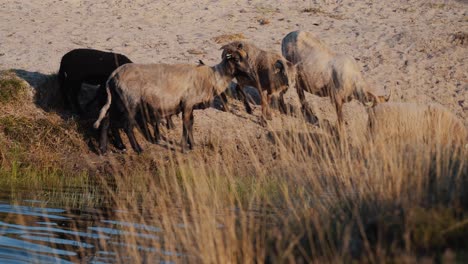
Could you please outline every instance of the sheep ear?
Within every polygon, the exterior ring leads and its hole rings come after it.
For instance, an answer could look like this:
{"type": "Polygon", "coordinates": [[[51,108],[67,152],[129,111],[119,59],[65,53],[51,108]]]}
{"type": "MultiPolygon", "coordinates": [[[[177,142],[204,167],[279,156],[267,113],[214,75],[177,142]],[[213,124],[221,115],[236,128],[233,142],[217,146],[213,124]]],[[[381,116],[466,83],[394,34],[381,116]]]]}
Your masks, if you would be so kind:
{"type": "Polygon", "coordinates": [[[277,60],[274,66],[275,68],[275,74],[277,74],[281,72],[282,74],[284,71],[284,65],[282,61],[281,60],[277,60]]]}

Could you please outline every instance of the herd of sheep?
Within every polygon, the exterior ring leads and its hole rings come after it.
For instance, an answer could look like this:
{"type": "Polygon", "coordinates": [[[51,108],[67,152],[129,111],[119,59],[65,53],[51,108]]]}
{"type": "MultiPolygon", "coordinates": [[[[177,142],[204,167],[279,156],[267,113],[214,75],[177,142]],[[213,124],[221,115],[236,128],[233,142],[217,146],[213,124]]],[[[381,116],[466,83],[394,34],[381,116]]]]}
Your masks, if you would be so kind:
{"type": "Polygon", "coordinates": [[[194,147],[193,130],[194,119],[193,110],[209,107],[216,95],[222,99],[224,110],[228,109],[227,97],[224,92],[236,78],[236,91],[244,103],[247,113],[253,113],[243,88],[247,86],[256,88],[260,96],[262,112],[260,121],[264,126],[271,118],[270,104],[274,98],[283,114],[288,112],[283,96],[289,88],[296,89],[302,106],[302,111],[307,118],[315,119],[305,98],[305,91],[320,96],[329,97],[337,112],[339,129],[343,124],[342,105],[354,98],[372,108],[370,118],[375,134],[385,132],[385,125],[401,125],[407,120],[407,127],[414,126],[414,122],[424,122],[420,128],[424,130],[433,131],[442,121],[449,125],[446,130],[457,134],[462,143],[466,142],[467,136],[466,128],[458,118],[443,108],[399,103],[381,103],[389,101],[390,93],[379,97],[369,87],[361,73],[361,69],[353,57],[343,54],[335,53],[312,33],[301,31],[295,31],[286,35],[282,41],[282,55],[265,51],[250,43],[242,41],[234,41],[222,47],[221,62],[214,66],[207,66],[201,61],[197,64],[138,64],[121,54],[88,49],[76,49],[64,55],[61,61],[59,73],[59,81],[66,105],[73,111],[83,116],[99,116],[93,126],[100,131],[99,149],[101,154],[106,154],[109,134],[113,137],[116,148],[125,149],[118,130],[123,129],[127,135],[132,148],[138,153],[143,151],[132,132],[137,125],[149,141],[157,143],[161,140],[159,126],[163,119],[168,127],[173,127],[171,116],[182,113],[183,127],[182,149],[194,147]],[[99,114],[89,113],[89,109],[95,109],[100,108],[99,114]],[[148,124],[153,126],[153,136],[148,128],[148,124]],[[414,113],[414,116],[408,115],[408,111],[414,113]]]}

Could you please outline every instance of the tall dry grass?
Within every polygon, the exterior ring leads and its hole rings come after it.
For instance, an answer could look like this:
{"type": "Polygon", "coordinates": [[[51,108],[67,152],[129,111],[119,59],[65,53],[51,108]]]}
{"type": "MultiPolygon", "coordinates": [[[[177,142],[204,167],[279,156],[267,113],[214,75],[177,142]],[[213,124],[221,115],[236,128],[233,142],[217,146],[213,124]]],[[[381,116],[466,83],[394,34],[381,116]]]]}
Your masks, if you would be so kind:
{"type": "MultiPolygon", "coordinates": [[[[389,139],[369,137],[365,145],[354,146],[330,136],[302,133],[304,127],[294,127],[283,133],[272,135],[278,151],[276,165],[265,168],[254,151],[250,151],[248,164],[237,164],[236,149],[222,146],[224,154],[209,158],[222,160],[220,167],[205,163],[206,157],[184,159],[183,154],[175,154],[168,164],[154,171],[133,169],[115,176],[111,184],[105,183],[118,209],[132,212],[120,220],[160,227],[164,233],[162,241],[143,241],[134,237],[126,237],[123,243],[163,249],[170,252],[180,252],[181,256],[142,252],[131,246],[117,252],[122,258],[130,256],[139,262],[154,258],[194,263],[239,263],[272,262],[276,263],[345,262],[356,260],[364,262],[413,262],[424,256],[439,260],[451,257],[449,249],[455,251],[459,259],[466,258],[466,251],[468,195],[468,152],[462,145],[442,145],[443,140],[437,138],[423,143],[396,137],[389,139]]],[[[249,143],[247,139],[244,143],[248,149],[249,143]]],[[[437,129],[445,129],[443,124],[437,129]]]]}

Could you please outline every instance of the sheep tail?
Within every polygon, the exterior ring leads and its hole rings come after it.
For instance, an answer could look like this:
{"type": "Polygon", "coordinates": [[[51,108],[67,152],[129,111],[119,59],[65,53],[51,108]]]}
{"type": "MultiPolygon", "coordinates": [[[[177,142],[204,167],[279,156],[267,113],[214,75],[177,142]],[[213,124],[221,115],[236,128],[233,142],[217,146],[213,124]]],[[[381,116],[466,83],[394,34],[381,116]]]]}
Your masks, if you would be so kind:
{"type": "Polygon", "coordinates": [[[104,105],[100,111],[99,116],[99,117],[95,123],[93,125],[95,129],[98,129],[102,120],[106,115],[109,109],[111,104],[112,98],[109,86],[111,81],[114,79],[109,79],[106,84],[107,100],[106,104],[104,105]]]}

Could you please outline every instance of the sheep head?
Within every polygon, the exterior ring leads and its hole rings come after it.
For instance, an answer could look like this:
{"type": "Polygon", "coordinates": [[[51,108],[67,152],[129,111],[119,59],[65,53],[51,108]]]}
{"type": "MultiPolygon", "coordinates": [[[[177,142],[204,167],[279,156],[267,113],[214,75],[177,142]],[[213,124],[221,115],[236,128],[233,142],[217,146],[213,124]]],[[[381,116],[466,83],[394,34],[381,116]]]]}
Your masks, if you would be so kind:
{"type": "Polygon", "coordinates": [[[280,87],[280,91],[285,91],[290,88],[295,88],[296,82],[297,73],[296,66],[290,62],[284,59],[278,59],[275,63],[273,67],[273,72],[276,76],[276,78],[275,79],[279,81],[280,87]]]}
{"type": "Polygon", "coordinates": [[[247,52],[244,47],[244,43],[240,42],[232,42],[221,47],[222,51],[223,49],[222,56],[223,61],[233,66],[235,76],[236,75],[245,75],[253,79],[257,79],[255,72],[252,66],[249,61],[247,52]]]}

